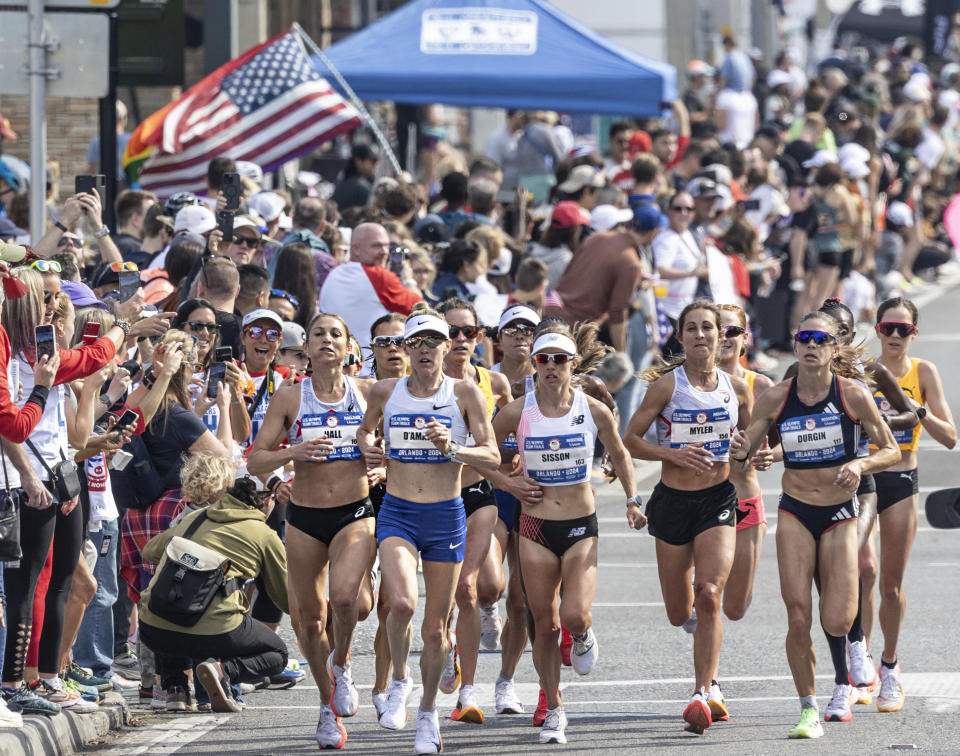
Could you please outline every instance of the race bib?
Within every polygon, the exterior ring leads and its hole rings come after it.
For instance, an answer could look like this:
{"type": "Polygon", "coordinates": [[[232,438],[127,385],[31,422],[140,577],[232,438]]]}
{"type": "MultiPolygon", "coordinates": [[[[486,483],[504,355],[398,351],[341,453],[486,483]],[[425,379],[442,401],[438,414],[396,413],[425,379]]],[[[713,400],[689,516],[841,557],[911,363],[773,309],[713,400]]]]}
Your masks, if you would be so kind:
{"type": "Polygon", "coordinates": [[[543,485],[559,485],[583,482],[587,477],[587,470],[588,459],[592,457],[593,450],[587,448],[584,433],[576,433],[550,437],[529,437],[524,439],[523,453],[526,472],[529,477],[543,485]]]}
{"type": "MultiPolygon", "coordinates": [[[[899,444],[911,444],[913,439],[913,429],[897,430],[891,429],[895,440],[899,444]]],[[[874,399],[879,411],[885,414],[894,414],[895,411],[886,398],[882,396],[875,396],[874,399]]]]}
{"type": "Polygon", "coordinates": [[[834,414],[822,414],[802,416],[789,419],[780,424],[779,429],[785,458],[790,462],[805,463],[829,462],[844,457],[844,443],[841,418],[834,414]]]}
{"type": "Polygon", "coordinates": [[[726,456],[729,450],[731,429],[729,412],[724,408],[690,410],[675,409],[672,414],[670,430],[671,448],[682,448],[691,444],[704,442],[704,448],[716,456],[726,456]]]}
{"type": "Polygon", "coordinates": [[[517,450],[518,448],[518,444],[515,433],[511,432],[504,440],[502,444],[502,449],[517,450]]]}
{"type": "Polygon", "coordinates": [[[446,463],[452,461],[438,451],[434,445],[426,436],[426,429],[431,419],[435,419],[448,428],[452,427],[452,419],[446,416],[436,415],[396,414],[391,416],[389,430],[390,458],[401,462],[414,463],[446,463]]]}
{"type": "Polygon", "coordinates": [[[357,445],[356,434],[363,417],[362,413],[350,412],[327,412],[329,413],[305,415],[299,420],[299,441],[307,441],[323,437],[333,442],[334,450],[324,461],[353,460],[362,460],[362,455],[357,445]]]}

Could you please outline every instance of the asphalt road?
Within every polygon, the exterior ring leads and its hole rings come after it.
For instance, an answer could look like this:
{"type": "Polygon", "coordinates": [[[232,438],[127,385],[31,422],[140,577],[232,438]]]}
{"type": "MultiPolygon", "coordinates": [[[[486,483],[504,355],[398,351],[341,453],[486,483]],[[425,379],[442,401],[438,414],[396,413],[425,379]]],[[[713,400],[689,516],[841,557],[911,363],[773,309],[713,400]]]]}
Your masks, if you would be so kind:
{"type": "MultiPolygon", "coordinates": [[[[946,451],[924,436],[920,456],[921,519],[905,580],[908,610],[899,648],[907,703],[899,713],[881,714],[872,706],[856,706],[852,723],[825,723],[826,736],[818,741],[788,741],[786,732],[799,718],[799,705],[783,651],[786,617],[779,593],[774,539],[779,470],[761,476],[770,527],[764,543],[752,607],[743,621],[726,623],[720,677],[732,717],[700,737],[683,732],[680,715],[692,690],[692,637],[668,624],[662,605],[651,536],[628,530],[623,515],[622,491],[605,486],[597,493],[600,523],[599,582],[593,610],[595,631],[600,645],[600,659],[588,677],[564,667],[561,685],[569,721],[567,746],[539,746],[531,718],[539,687],[528,649],[516,677],[527,715],[496,716],[493,705],[493,685],[499,670],[499,653],[481,652],[478,674],[480,696],[487,718],[482,727],[448,720],[456,697],[440,695],[441,731],[447,753],[585,752],[619,754],[682,747],[700,747],[717,754],[822,753],[870,754],[906,748],[941,754],[959,753],[960,675],[956,623],[960,600],[960,531],[935,531],[921,514],[927,492],[960,484],[957,451],[946,451]]],[[[314,752],[319,699],[311,676],[291,690],[258,691],[247,696],[248,709],[237,715],[154,715],[129,695],[140,725],[89,749],[113,756],[140,754],[281,754],[314,752]]],[[[358,628],[353,650],[354,677],[362,695],[358,716],[344,721],[350,737],[345,748],[356,753],[389,754],[412,751],[418,690],[411,696],[407,729],[395,733],[379,727],[370,701],[375,617],[358,628]]],[[[954,414],[960,418],[960,335],[953,326],[957,315],[956,288],[922,308],[921,333],[912,354],[937,361],[954,414]]],[[[815,627],[814,637],[818,659],[818,695],[823,709],[832,692],[832,667],[823,634],[815,627]]],[[[639,487],[645,498],[658,478],[656,469],[647,468],[639,487]]],[[[873,658],[879,659],[882,641],[878,627],[872,643],[873,658]]],[[[288,622],[282,630],[295,656],[296,648],[288,622]]]]}

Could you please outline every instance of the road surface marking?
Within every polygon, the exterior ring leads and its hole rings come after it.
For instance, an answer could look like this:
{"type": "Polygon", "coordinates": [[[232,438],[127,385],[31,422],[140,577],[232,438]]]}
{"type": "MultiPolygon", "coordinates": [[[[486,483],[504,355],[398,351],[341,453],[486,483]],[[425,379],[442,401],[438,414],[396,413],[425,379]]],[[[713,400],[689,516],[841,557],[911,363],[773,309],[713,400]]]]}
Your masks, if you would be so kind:
{"type": "Polygon", "coordinates": [[[135,756],[172,753],[202,737],[216,727],[230,719],[234,715],[193,715],[188,717],[164,718],[145,728],[130,733],[123,743],[110,750],[111,756],[135,756]]]}

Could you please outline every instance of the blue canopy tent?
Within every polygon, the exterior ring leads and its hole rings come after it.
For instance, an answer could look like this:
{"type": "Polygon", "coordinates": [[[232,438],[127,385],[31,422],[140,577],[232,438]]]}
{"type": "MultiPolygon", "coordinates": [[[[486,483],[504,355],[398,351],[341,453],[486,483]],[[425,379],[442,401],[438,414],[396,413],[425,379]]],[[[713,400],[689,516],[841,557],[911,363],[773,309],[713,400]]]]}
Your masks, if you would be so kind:
{"type": "MultiPolygon", "coordinates": [[[[323,51],[361,99],[418,104],[432,103],[650,117],[661,114],[661,103],[677,98],[675,67],[642,57],[610,41],[558,11],[545,0],[416,0],[323,51]]],[[[319,56],[313,56],[316,67],[336,87],[319,56]]]]}

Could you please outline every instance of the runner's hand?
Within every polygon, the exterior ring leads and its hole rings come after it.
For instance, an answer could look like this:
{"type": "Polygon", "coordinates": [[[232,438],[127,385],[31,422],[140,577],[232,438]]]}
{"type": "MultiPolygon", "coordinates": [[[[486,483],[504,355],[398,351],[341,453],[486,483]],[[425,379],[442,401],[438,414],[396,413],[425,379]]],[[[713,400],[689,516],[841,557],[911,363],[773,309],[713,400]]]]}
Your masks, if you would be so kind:
{"type": "Polygon", "coordinates": [[[375,467],[367,470],[368,486],[372,487],[378,485],[386,480],[386,469],[383,467],[375,467]]]}
{"type": "Polygon", "coordinates": [[[542,503],[543,497],[543,491],[541,486],[534,480],[521,474],[510,476],[508,486],[509,493],[525,504],[532,506],[542,503]]]}
{"type": "Polygon", "coordinates": [[[292,460],[296,462],[321,462],[325,460],[327,456],[333,452],[334,448],[333,442],[325,437],[320,437],[297,444],[292,447],[292,460]]]}
{"type": "Polygon", "coordinates": [[[774,460],[774,453],[765,440],[762,448],[757,451],[751,459],[751,463],[756,470],[763,471],[770,469],[774,460]]]}
{"type": "Polygon", "coordinates": [[[852,494],[855,494],[860,485],[861,473],[861,467],[859,460],[854,460],[842,466],[833,484],[852,494]]]}
{"type": "Polygon", "coordinates": [[[647,524],[647,518],[638,504],[631,504],[627,506],[626,514],[628,525],[635,530],[642,530],[647,524]]]}
{"type": "Polygon", "coordinates": [[[450,429],[432,417],[430,421],[426,426],[425,437],[433,443],[437,450],[444,454],[448,452],[450,448],[450,429]]]}
{"type": "Polygon", "coordinates": [[[363,453],[368,469],[378,468],[384,466],[384,439],[381,437],[374,440],[372,444],[364,449],[363,453]]]}
{"type": "Polygon", "coordinates": [[[696,471],[698,474],[708,472],[712,469],[713,464],[712,459],[715,455],[704,447],[705,442],[698,442],[673,450],[672,460],[677,466],[684,467],[696,471]]]}
{"type": "Polygon", "coordinates": [[[292,487],[290,482],[285,481],[278,485],[275,491],[274,496],[277,502],[281,504],[286,504],[290,499],[292,487]]]}

